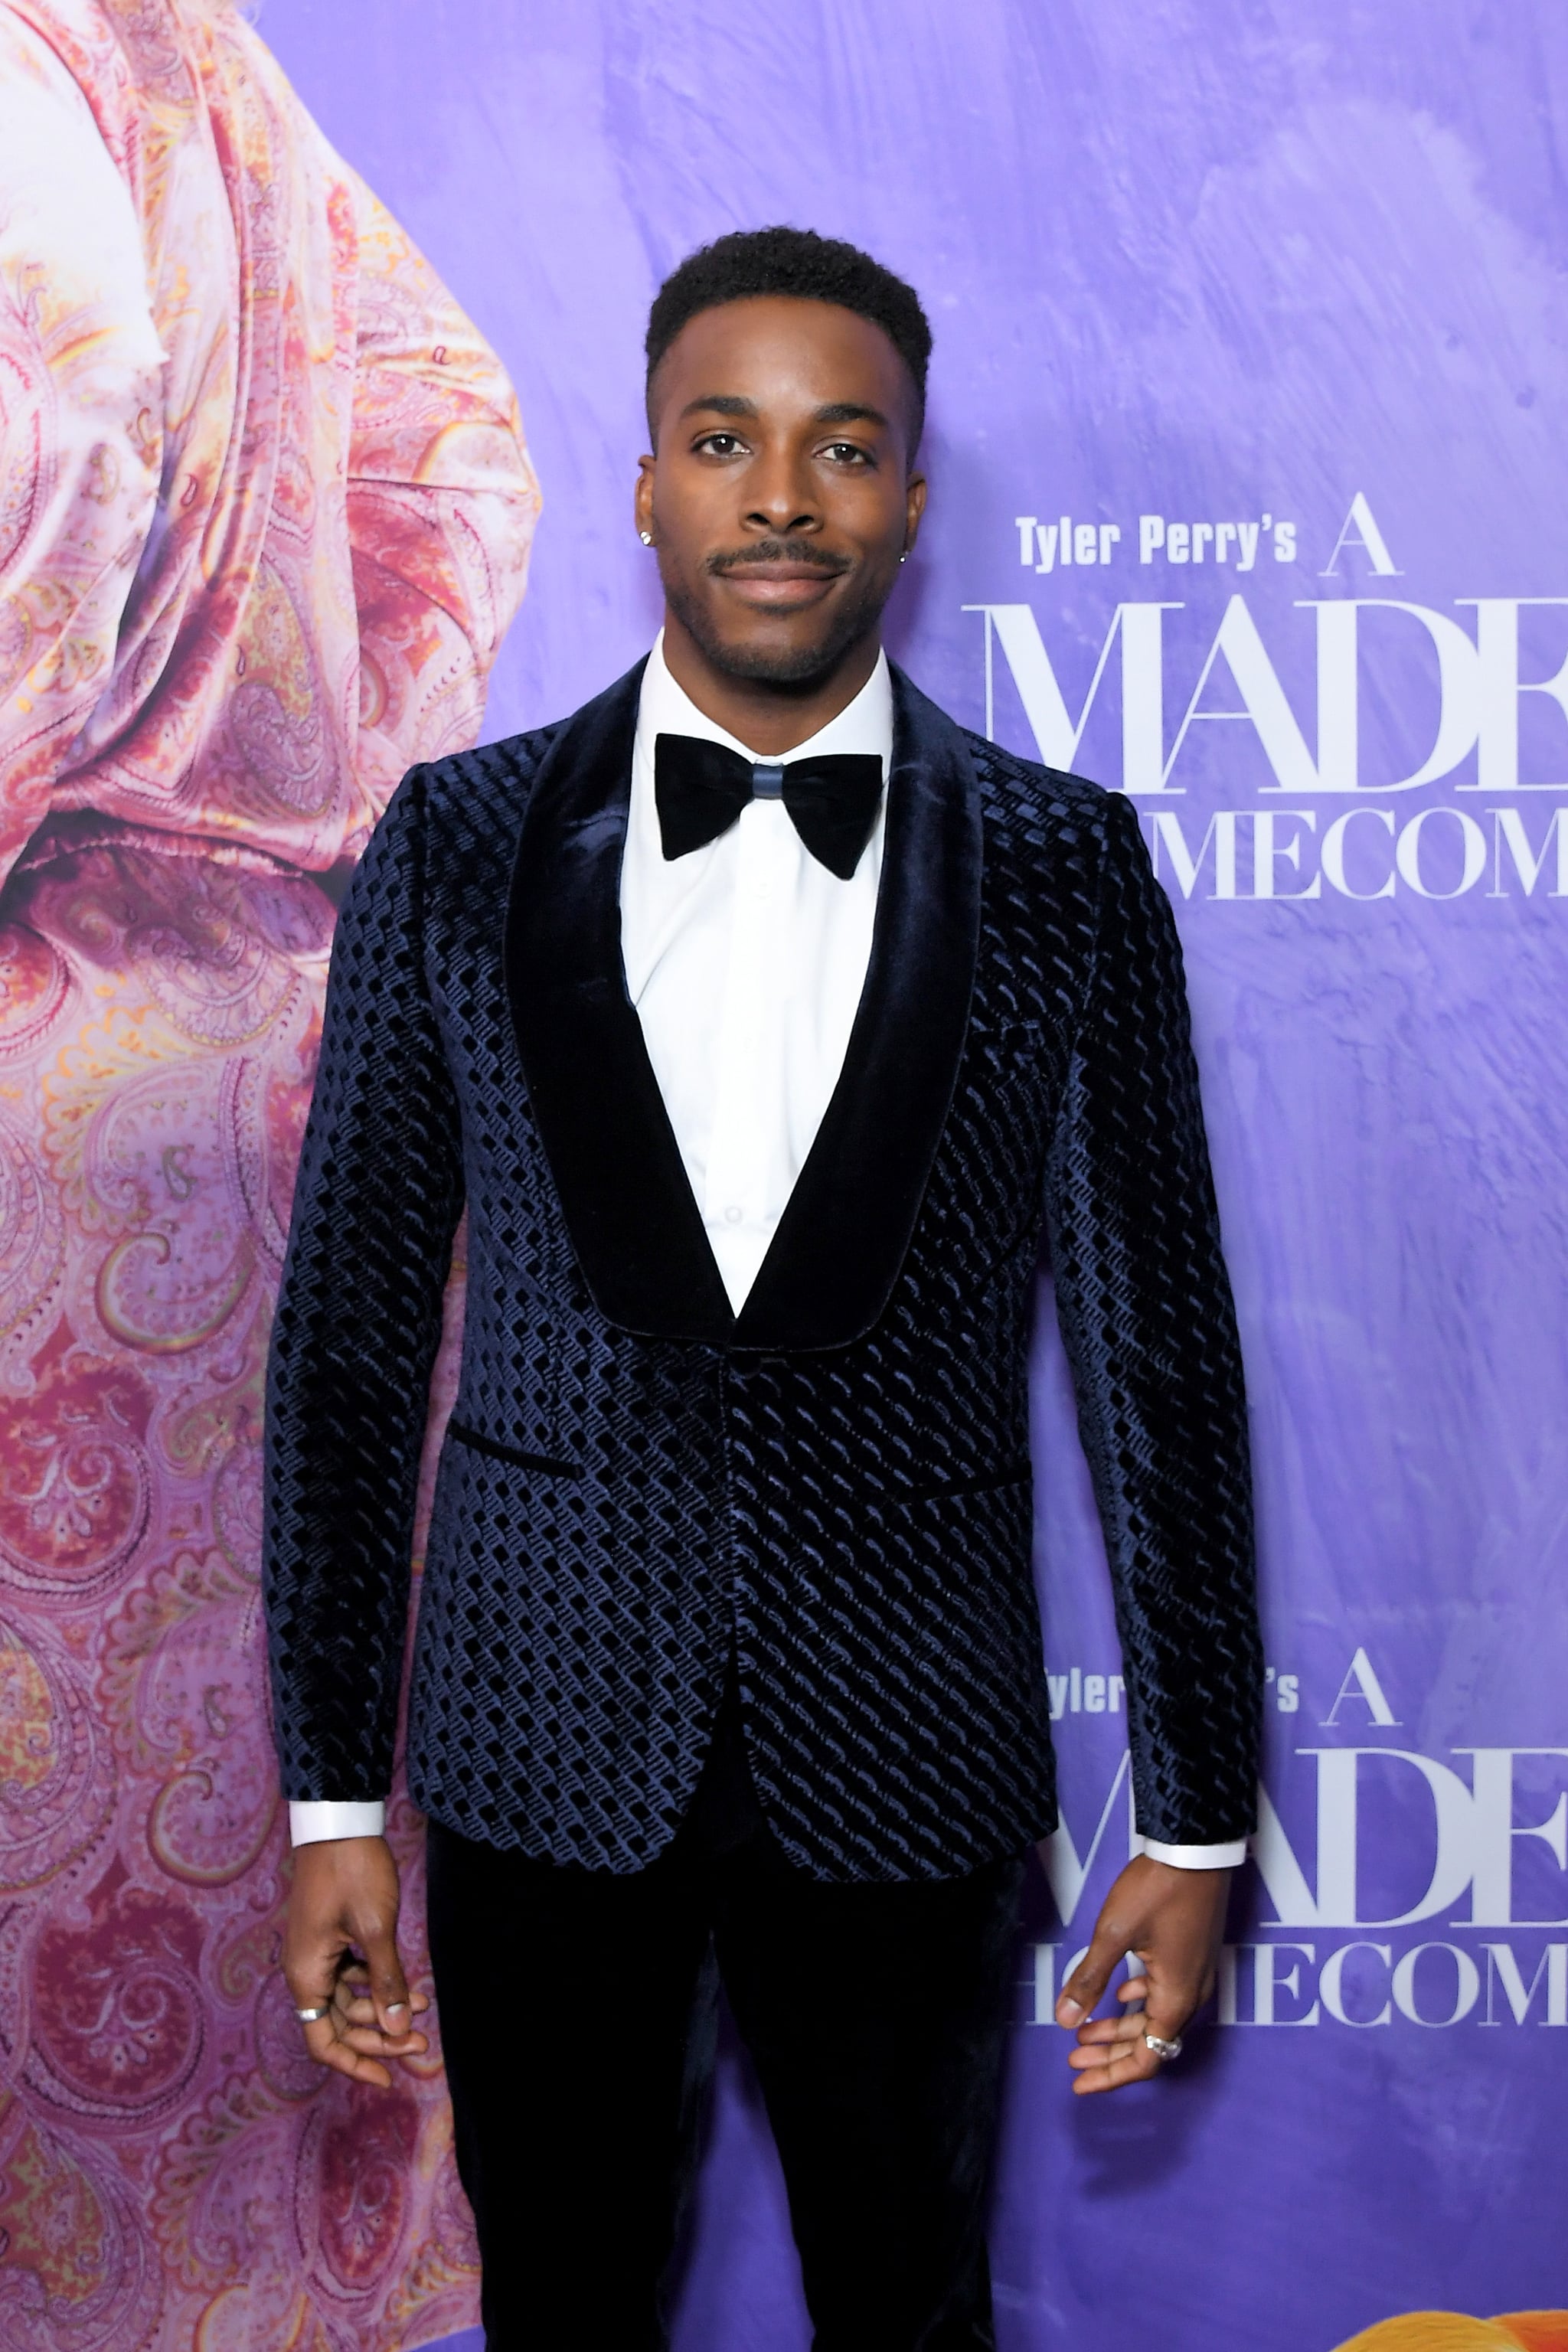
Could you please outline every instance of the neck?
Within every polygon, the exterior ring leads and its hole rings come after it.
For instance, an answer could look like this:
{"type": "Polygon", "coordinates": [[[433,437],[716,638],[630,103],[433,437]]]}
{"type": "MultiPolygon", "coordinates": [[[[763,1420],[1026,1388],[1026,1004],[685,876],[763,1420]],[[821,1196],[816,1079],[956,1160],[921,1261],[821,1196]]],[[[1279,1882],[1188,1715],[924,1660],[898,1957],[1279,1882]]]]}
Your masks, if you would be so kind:
{"type": "Polygon", "coordinates": [[[874,629],[847,650],[828,673],[795,684],[736,677],[717,667],[672,612],[666,610],[664,656],[672,677],[703,714],[749,749],[767,758],[785,753],[813,737],[855,698],[873,672],[880,651],[879,634],[874,629]]]}

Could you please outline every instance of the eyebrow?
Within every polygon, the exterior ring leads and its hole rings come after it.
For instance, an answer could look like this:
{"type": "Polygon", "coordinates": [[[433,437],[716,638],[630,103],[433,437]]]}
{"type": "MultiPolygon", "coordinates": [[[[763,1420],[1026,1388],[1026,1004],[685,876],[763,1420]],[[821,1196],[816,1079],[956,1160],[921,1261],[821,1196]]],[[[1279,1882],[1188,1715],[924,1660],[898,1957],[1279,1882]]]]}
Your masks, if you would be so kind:
{"type": "Polygon", "coordinates": [[[682,419],[703,411],[740,417],[755,417],[759,413],[754,404],[742,396],[717,394],[701,396],[688,403],[681,412],[682,419]]]}
{"type": "Polygon", "coordinates": [[[817,409],[812,421],[823,425],[865,422],[887,427],[889,419],[873,406],[863,403],[844,402],[827,404],[817,409]]]}
{"type": "MultiPolygon", "coordinates": [[[[889,420],[871,404],[853,401],[826,404],[815,411],[811,421],[819,426],[864,422],[886,427],[889,420]]],[[[701,396],[687,404],[681,413],[682,420],[702,411],[740,418],[756,418],[760,413],[755,403],[741,395],[716,394],[701,396]]]]}

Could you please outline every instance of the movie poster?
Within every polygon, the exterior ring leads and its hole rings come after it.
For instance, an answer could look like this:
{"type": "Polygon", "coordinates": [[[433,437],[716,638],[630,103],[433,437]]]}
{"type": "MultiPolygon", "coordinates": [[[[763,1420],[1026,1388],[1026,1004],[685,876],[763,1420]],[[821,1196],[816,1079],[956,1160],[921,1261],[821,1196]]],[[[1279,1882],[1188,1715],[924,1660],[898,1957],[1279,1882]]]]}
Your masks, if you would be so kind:
{"type": "MultiPolygon", "coordinates": [[[[0,2340],[30,2352],[412,2352],[474,2327],[478,2282],[437,2063],[373,2102],[306,2063],[275,1963],[285,1879],[257,1601],[259,1381],[342,881],[408,764],[568,712],[647,650],[660,606],[631,518],[647,303],[666,269],[721,230],[784,219],[862,242],[920,289],[935,327],[925,530],[892,609],[895,656],[966,725],[1131,797],[1179,922],[1251,1394],[1268,1664],[1255,1859],[1238,1881],[1215,2006],[1158,2084],[1075,2104],[1050,2004],[1129,1846],[1125,1717],[1102,1559],[1044,1275],[1035,1391],[1039,1570],[1065,1815],[1028,1892],[992,2249],[1001,2352],[1075,2347],[1417,2352],[1568,2343],[1556,2143],[1568,2046],[1568,1744],[1562,1595],[1568,1477],[1564,1215],[1568,688],[1563,168],[1552,130],[1568,93],[1568,20],[1549,6],[1104,0],[823,0],[734,17],[646,0],[547,10],[506,0],[268,0],[249,20],[214,0],[10,0],[0,10],[0,2340]]],[[[810,2339],[766,2118],[731,2043],[675,2338],[679,2352],[803,2352],[810,2339]]],[[[418,1822],[394,1807],[419,1969],[418,1822]]]]}

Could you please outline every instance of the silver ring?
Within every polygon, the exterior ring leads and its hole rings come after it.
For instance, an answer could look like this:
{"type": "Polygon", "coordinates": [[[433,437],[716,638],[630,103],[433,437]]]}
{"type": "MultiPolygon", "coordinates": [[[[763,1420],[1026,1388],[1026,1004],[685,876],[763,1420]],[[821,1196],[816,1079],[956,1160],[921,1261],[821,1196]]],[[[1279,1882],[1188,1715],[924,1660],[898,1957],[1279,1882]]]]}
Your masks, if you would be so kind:
{"type": "Polygon", "coordinates": [[[320,2021],[330,2014],[330,2006],[302,2007],[296,2009],[296,2014],[300,2021],[306,2023],[320,2021]]]}
{"type": "Polygon", "coordinates": [[[1146,2031],[1142,2036],[1147,2046],[1161,2062],[1173,2061],[1182,2053],[1183,2042],[1180,2035],[1167,2039],[1146,2031]]]}

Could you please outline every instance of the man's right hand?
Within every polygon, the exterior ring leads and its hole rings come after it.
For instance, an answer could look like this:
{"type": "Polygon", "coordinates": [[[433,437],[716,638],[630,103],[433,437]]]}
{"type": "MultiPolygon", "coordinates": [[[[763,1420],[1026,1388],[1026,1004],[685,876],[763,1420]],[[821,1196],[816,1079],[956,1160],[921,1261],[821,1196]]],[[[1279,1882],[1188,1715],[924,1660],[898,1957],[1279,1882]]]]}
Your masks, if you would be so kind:
{"type": "Polygon", "coordinates": [[[326,2014],[301,2026],[311,2058],[363,2083],[390,2088],[388,2061],[424,2054],[428,2038],[413,2026],[413,2016],[428,2007],[426,1996],[408,1990],[395,1940],[400,1893],[396,1864],[384,1837],[353,1837],[304,1844],[295,1849],[283,1954],[284,1974],[296,2009],[321,2008],[326,2014]]]}

